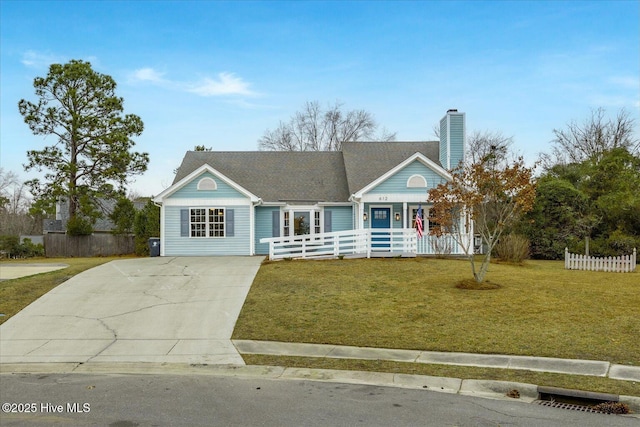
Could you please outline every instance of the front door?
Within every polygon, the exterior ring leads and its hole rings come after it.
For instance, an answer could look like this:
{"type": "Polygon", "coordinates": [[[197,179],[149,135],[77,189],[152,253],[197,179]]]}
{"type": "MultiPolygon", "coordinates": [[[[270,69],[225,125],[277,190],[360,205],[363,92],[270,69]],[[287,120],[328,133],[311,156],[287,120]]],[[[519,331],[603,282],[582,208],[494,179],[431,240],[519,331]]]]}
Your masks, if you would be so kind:
{"type": "Polygon", "coordinates": [[[375,207],[371,209],[371,217],[372,239],[372,248],[376,251],[390,251],[390,234],[386,232],[375,231],[374,229],[391,229],[391,208],[387,208],[375,207]]]}

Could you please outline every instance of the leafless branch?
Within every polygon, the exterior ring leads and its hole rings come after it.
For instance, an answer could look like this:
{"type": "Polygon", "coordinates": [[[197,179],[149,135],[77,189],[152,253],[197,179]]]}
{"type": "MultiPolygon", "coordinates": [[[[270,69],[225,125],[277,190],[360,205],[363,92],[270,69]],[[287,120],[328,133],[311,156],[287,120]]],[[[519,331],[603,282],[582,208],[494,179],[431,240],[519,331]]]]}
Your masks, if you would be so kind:
{"type": "Polygon", "coordinates": [[[340,151],[344,142],[372,140],[385,141],[395,141],[395,134],[383,128],[382,132],[376,136],[377,125],[372,114],[364,110],[358,110],[344,111],[341,103],[337,102],[332,106],[323,109],[318,101],[310,101],[305,103],[301,110],[295,113],[287,123],[281,121],[275,130],[267,130],[258,141],[260,150],[283,151],[340,151]]]}
{"type": "Polygon", "coordinates": [[[579,163],[588,159],[599,160],[604,152],[620,147],[628,149],[631,153],[638,153],[640,149],[640,140],[634,135],[635,121],[627,110],[621,109],[614,119],[607,119],[605,108],[598,108],[591,111],[591,115],[583,123],[579,123],[574,120],[568,123],[564,129],[554,129],[553,154],[556,163],[579,163]]]}

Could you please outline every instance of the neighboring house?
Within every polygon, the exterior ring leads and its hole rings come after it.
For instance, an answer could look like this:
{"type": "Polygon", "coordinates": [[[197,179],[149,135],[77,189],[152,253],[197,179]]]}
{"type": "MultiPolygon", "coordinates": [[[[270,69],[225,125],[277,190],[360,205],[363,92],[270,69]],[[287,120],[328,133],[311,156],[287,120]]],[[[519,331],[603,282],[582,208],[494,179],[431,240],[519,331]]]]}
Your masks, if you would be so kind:
{"type": "MultiPolygon", "coordinates": [[[[60,198],[57,202],[55,208],[56,208],[55,219],[43,219],[43,234],[54,232],[61,233],[66,232],[67,227],[67,223],[69,219],[69,203],[67,198],[60,198]]],[[[97,219],[93,227],[94,233],[110,233],[115,227],[114,223],[109,217],[113,210],[117,202],[112,199],[102,199],[99,206],[102,211],[102,218],[97,219]]],[[[139,198],[133,201],[134,209],[139,210],[143,209],[149,198],[139,198]]]]}
{"type": "MultiPolygon", "coordinates": [[[[173,184],[153,200],[161,206],[161,256],[200,255],[242,255],[269,254],[269,246],[265,238],[306,235],[311,239],[321,240],[323,233],[352,230],[381,229],[409,229],[414,227],[414,219],[419,206],[425,211],[425,236],[417,246],[417,253],[434,253],[434,248],[428,243],[428,190],[452,178],[448,171],[464,160],[465,142],[465,114],[450,109],[440,122],[440,141],[414,142],[346,142],[340,152],[275,152],[269,151],[245,152],[188,151],[177,171],[173,184]]],[[[449,246],[449,252],[457,252],[449,246]]]]}

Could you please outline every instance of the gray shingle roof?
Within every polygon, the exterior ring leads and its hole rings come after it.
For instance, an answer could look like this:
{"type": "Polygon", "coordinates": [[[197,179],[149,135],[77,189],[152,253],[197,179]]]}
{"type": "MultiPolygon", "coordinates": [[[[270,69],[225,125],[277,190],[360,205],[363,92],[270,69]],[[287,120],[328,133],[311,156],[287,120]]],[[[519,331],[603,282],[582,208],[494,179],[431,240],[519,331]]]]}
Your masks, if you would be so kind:
{"type": "Polygon", "coordinates": [[[174,179],[175,184],[206,163],[266,202],[346,202],[351,194],[361,189],[417,152],[420,152],[438,164],[438,142],[353,142],[344,144],[342,152],[289,152],[255,151],[222,152],[210,151],[187,151],[174,179]]]}
{"type": "Polygon", "coordinates": [[[418,152],[422,154],[439,165],[439,141],[430,141],[428,142],[353,142],[343,145],[343,154],[350,195],[357,192],[411,156],[418,152]]]}
{"type": "Polygon", "coordinates": [[[266,202],[288,201],[293,202],[348,201],[349,196],[341,152],[274,152],[270,151],[240,152],[202,152],[188,151],[174,179],[174,184],[205,163],[206,163],[266,202]]]}

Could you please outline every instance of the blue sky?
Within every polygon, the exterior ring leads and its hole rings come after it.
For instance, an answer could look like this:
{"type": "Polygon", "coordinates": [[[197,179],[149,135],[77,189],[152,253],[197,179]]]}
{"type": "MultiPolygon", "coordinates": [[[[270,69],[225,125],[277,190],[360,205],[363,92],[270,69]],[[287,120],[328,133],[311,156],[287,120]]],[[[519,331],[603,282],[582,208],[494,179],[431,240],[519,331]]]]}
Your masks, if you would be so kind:
{"type": "Polygon", "coordinates": [[[346,109],[366,109],[373,114],[380,125],[397,134],[397,140],[432,140],[432,128],[450,107],[467,113],[467,131],[499,131],[514,138],[516,150],[532,163],[540,152],[549,152],[553,128],[562,128],[571,120],[583,121],[593,108],[604,107],[612,117],[623,107],[640,123],[640,1],[483,1],[233,2],[193,1],[0,1],[0,89],[0,165],[26,179],[36,175],[23,171],[27,150],[52,145],[55,139],[32,135],[16,108],[20,98],[35,101],[33,78],[46,76],[50,63],[64,63],[73,58],[91,62],[95,70],[112,76],[118,84],[117,94],[125,99],[125,112],[139,115],[146,125],[143,135],[136,139],[136,150],[150,153],[149,170],[129,187],[140,195],[155,195],[172,183],[174,171],[186,151],[199,144],[218,150],[257,150],[260,136],[295,113],[307,101],[316,100],[325,105],[341,101],[346,109]]]}

